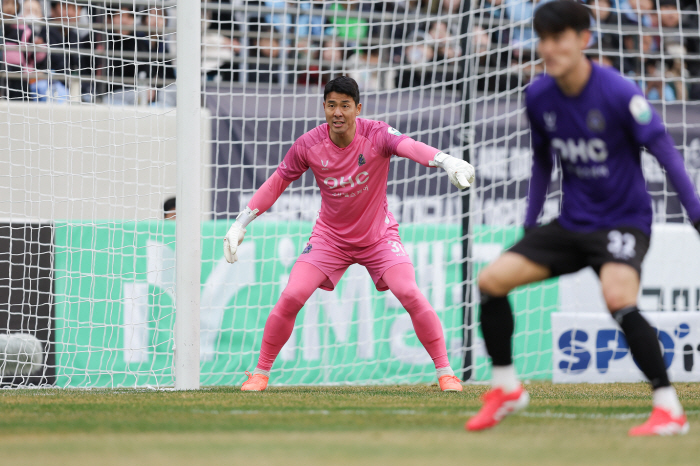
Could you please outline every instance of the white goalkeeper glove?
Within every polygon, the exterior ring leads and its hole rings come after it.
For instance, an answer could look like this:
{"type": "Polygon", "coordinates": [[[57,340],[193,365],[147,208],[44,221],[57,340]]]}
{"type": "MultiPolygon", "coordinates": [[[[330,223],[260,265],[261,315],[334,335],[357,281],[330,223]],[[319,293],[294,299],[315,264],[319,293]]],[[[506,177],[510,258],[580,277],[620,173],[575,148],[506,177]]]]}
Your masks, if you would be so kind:
{"type": "Polygon", "coordinates": [[[247,225],[257,217],[258,209],[252,210],[247,206],[244,211],[240,212],[235,221],[228,231],[224,239],[224,255],[227,262],[234,263],[238,260],[237,253],[237,248],[243,241],[247,225]]]}
{"type": "Polygon", "coordinates": [[[429,164],[431,166],[436,166],[442,168],[447,172],[450,182],[459,189],[462,190],[468,188],[475,181],[475,171],[472,165],[465,161],[449,155],[443,152],[439,152],[429,164]]]}

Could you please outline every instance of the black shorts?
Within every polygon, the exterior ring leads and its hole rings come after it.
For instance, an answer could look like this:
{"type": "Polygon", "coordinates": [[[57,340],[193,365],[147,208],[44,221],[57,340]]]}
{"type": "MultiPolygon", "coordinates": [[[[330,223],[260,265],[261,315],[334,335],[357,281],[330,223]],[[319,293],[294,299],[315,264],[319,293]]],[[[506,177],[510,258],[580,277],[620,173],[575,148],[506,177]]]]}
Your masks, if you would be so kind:
{"type": "Polygon", "coordinates": [[[575,272],[590,265],[598,275],[603,264],[611,262],[628,264],[637,270],[641,277],[641,264],[648,250],[650,238],[641,230],[631,227],[624,227],[584,232],[571,231],[564,228],[555,220],[549,224],[529,230],[520,241],[510,248],[509,252],[521,254],[530,260],[549,268],[553,277],[575,272]]]}

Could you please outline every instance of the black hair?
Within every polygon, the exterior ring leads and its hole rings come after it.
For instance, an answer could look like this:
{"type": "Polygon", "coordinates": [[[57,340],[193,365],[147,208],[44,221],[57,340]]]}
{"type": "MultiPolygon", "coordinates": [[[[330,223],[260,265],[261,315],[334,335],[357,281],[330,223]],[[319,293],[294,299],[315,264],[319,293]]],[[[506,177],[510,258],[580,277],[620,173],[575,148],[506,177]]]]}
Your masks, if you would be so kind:
{"type": "Polygon", "coordinates": [[[168,213],[169,213],[176,210],[176,199],[177,198],[173,197],[172,198],[168,198],[164,203],[163,209],[164,211],[164,216],[168,213]]]}
{"type": "Polygon", "coordinates": [[[340,76],[328,82],[325,87],[324,92],[324,102],[327,96],[332,92],[336,92],[342,94],[352,97],[356,105],[360,103],[360,91],[357,82],[352,78],[345,76],[340,76]]]}
{"type": "Polygon", "coordinates": [[[563,32],[567,29],[572,29],[578,33],[590,29],[590,23],[591,17],[589,9],[577,0],[556,0],[543,4],[536,9],[533,21],[533,26],[538,36],[542,37],[563,32]]]}

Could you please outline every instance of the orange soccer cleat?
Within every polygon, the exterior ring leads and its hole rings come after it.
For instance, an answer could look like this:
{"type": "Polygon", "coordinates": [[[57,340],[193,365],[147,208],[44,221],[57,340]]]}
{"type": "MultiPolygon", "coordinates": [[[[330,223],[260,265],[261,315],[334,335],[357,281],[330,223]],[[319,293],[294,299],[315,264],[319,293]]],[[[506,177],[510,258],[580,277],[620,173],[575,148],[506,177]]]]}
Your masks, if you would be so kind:
{"type": "Polygon", "coordinates": [[[654,407],[651,415],[646,422],[638,426],[633,427],[629,432],[629,436],[653,436],[657,435],[662,436],[679,435],[683,435],[687,433],[689,429],[689,425],[685,414],[682,414],[678,417],[674,418],[670,412],[659,407],[654,407]]]}
{"type": "Polygon", "coordinates": [[[438,380],[441,391],[463,391],[462,383],[460,379],[453,375],[442,375],[438,380]]]}
{"type": "Polygon", "coordinates": [[[465,428],[470,431],[477,431],[487,429],[495,426],[504,418],[508,415],[524,408],[529,404],[529,394],[520,386],[519,388],[510,393],[504,393],[501,388],[492,389],[485,393],[482,398],[484,403],[480,411],[466,423],[465,428]]]}
{"type": "Polygon", "coordinates": [[[242,391],[264,391],[267,387],[269,377],[261,374],[252,374],[248,371],[244,372],[248,377],[248,381],[244,382],[241,388],[242,391]]]}

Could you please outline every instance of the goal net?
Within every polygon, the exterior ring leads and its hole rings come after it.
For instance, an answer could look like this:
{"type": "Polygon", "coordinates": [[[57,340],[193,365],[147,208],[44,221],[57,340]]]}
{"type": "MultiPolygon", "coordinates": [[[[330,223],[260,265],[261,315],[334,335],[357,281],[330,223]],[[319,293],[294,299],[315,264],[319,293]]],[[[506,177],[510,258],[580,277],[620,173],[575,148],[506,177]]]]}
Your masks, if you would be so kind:
{"type": "MultiPolygon", "coordinates": [[[[0,289],[6,308],[0,307],[0,376],[6,385],[53,384],[64,387],[173,386],[174,323],[176,298],[175,223],[165,218],[164,203],[175,194],[176,113],[175,84],[180,67],[201,67],[202,151],[200,357],[201,385],[239,385],[256,364],[264,324],[310,234],[322,199],[311,172],[292,184],[272,208],[249,226],[235,266],[224,261],[221,241],[234,218],[279,164],[296,137],[324,122],[322,106],[323,85],[336,76],[349,75],[359,82],[363,117],[385,121],[404,134],[470,161],[478,171],[474,188],[459,194],[443,173],[396,157],[392,159],[387,190],[390,209],[399,223],[403,243],[415,266],[417,283],[442,321],[450,363],[459,377],[479,382],[491,377],[478,327],[479,297],[474,283],[479,270],[520,237],[526,202],[531,156],[528,126],[522,107],[524,91],[531,78],[543,71],[532,29],[533,1],[513,0],[362,2],[202,0],[201,63],[190,63],[175,50],[176,2],[169,0],[70,0],[44,3],[25,0],[22,7],[1,17],[5,30],[0,164],[6,181],[0,189],[0,289]],[[43,20],[31,17],[32,3],[40,4],[43,20]],[[16,50],[24,62],[9,63],[16,50]]],[[[333,292],[317,291],[299,313],[292,336],[272,368],[272,385],[425,383],[435,381],[433,363],[415,336],[409,316],[390,292],[377,293],[367,271],[353,264],[333,292]]],[[[616,67],[641,87],[663,116],[696,184],[700,184],[700,52],[697,39],[698,0],[660,3],[592,1],[594,38],[588,51],[591,58],[616,67]]],[[[551,313],[587,305],[585,297],[571,294],[586,277],[563,283],[557,279],[517,290],[511,297],[516,313],[515,364],[522,378],[551,379],[554,351],[551,313]]],[[[685,217],[674,191],[651,156],[643,156],[657,223],[683,223],[685,217]]],[[[543,221],[558,215],[560,192],[556,175],[545,205],[543,221]]],[[[689,307],[700,301],[689,287],[689,307]]]]}

